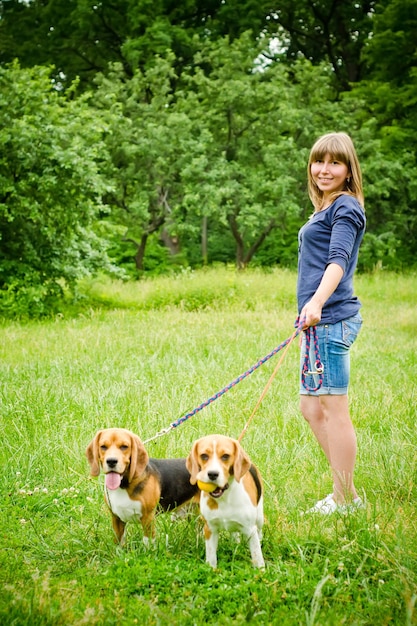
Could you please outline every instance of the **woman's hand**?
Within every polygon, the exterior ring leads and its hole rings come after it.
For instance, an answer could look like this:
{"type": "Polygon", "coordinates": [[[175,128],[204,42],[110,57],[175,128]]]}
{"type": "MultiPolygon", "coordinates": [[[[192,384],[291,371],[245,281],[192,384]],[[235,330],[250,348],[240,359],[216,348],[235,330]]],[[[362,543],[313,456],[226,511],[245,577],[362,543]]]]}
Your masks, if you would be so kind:
{"type": "Polygon", "coordinates": [[[300,320],[306,319],[303,328],[303,330],[311,326],[315,326],[320,322],[322,314],[322,306],[319,302],[315,301],[313,297],[303,308],[300,315],[300,320]]]}

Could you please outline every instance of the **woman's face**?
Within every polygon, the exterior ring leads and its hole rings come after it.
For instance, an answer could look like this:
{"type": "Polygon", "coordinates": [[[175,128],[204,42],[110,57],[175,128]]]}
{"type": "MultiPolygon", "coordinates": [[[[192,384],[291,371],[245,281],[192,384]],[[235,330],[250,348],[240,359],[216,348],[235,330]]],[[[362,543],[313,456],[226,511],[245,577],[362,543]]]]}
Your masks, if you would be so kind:
{"type": "Polygon", "coordinates": [[[323,159],[312,161],[310,168],[311,175],[318,188],[322,191],[324,196],[326,196],[334,192],[343,190],[345,187],[346,180],[350,173],[347,165],[335,159],[327,152],[323,159]]]}

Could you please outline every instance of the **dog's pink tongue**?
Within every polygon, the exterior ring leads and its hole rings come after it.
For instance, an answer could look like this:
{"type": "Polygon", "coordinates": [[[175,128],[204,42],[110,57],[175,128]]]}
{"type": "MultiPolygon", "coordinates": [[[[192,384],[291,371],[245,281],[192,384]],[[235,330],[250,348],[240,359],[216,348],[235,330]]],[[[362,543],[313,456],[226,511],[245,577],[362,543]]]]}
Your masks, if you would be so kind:
{"type": "Polygon", "coordinates": [[[105,483],[107,488],[111,490],[115,490],[116,489],[120,486],[121,482],[121,475],[115,472],[110,472],[105,475],[105,483]]]}

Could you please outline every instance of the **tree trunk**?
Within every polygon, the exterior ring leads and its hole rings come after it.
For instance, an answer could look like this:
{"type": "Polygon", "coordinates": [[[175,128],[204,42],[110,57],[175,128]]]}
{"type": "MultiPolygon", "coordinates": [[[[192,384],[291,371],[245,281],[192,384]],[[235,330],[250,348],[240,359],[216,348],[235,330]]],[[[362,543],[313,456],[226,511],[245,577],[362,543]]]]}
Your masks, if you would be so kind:
{"type": "Polygon", "coordinates": [[[228,217],[228,221],[234,238],[236,243],[236,265],[238,270],[241,270],[245,268],[244,255],[244,243],[238,228],[237,220],[235,215],[230,214],[228,217]]]}
{"type": "Polygon", "coordinates": [[[168,233],[166,229],[163,229],[160,234],[160,238],[169,251],[172,256],[179,254],[180,250],[180,244],[178,236],[172,236],[168,233]]]}
{"type": "Polygon", "coordinates": [[[257,250],[259,249],[266,238],[269,234],[276,226],[275,220],[271,220],[267,226],[250,248],[244,257],[244,263],[246,267],[252,259],[257,250]]]}
{"type": "Polygon", "coordinates": [[[146,246],[147,242],[148,234],[144,233],[141,238],[139,245],[138,245],[136,253],[134,257],[136,266],[137,271],[143,271],[144,269],[144,259],[146,246]]]}
{"type": "Polygon", "coordinates": [[[235,215],[229,215],[228,219],[233,236],[236,242],[236,265],[238,270],[242,270],[245,269],[252,259],[257,250],[259,249],[270,232],[275,228],[276,224],[275,220],[271,220],[256,240],[245,254],[244,248],[245,248],[243,239],[239,231],[235,215]]]}

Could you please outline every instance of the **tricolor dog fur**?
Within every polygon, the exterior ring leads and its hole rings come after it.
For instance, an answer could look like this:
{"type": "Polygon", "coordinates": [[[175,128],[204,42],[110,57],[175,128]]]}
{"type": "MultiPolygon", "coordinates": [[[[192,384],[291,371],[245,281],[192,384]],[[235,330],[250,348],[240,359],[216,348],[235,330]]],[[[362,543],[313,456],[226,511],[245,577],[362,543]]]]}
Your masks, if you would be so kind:
{"type": "Polygon", "coordinates": [[[190,473],[192,485],[199,482],[202,489],[200,496],[200,511],[205,522],[204,531],[206,550],[206,560],[213,568],[217,568],[217,552],[219,533],[222,530],[241,533],[248,541],[253,565],[263,569],[265,565],[261,547],[262,529],[264,520],[263,509],[263,488],[261,476],[238,441],[222,435],[209,435],[195,441],[185,464],[190,473]],[[207,482],[211,484],[208,491],[204,487],[207,482]]]}
{"type": "Polygon", "coordinates": [[[102,470],[105,475],[105,498],[112,515],[112,523],[117,542],[122,544],[124,540],[126,523],[131,520],[141,521],[145,544],[155,537],[154,518],[158,506],[164,511],[169,511],[193,499],[198,492],[198,487],[190,482],[190,473],[186,469],[186,458],[168,459],[150,458],[140,438],[131,431],[121,428],[111,428],[98,431],[86,450],[86,454],[91,470],[91,476],[98,476],[102,470]]]}

